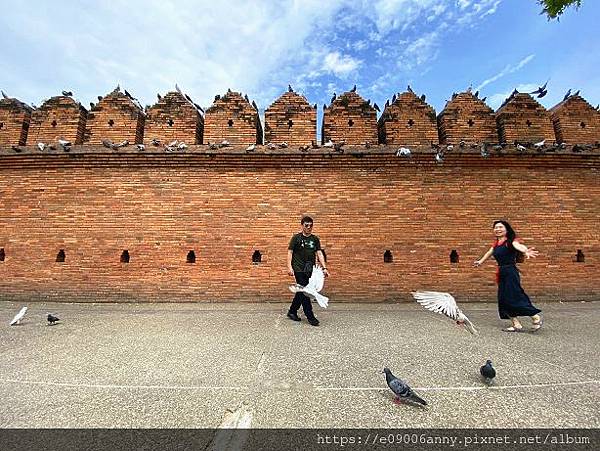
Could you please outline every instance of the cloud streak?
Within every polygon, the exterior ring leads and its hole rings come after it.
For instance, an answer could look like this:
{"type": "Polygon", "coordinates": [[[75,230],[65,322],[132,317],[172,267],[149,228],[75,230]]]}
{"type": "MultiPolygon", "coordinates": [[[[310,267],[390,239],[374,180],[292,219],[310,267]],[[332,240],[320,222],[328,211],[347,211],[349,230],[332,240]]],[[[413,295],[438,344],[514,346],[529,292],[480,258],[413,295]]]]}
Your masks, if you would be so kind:
{"type": "Polygon", "coordinates": [[[476,88],[477,92],[486,86],[509,74],[513,73],[521,69],[532,60],[533,60],[535,56],[534,54],[530,54],[514,66],[509,64],[505,66],[503,70],[495,75],[485,80],[479,85],[476,88]]]}

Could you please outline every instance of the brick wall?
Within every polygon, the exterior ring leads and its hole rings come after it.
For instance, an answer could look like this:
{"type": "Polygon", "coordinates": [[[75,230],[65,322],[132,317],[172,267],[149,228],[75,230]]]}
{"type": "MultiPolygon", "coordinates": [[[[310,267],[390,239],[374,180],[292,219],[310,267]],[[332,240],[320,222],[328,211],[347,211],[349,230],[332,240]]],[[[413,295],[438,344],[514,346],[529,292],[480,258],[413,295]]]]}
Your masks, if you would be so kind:
{"type": "Polygon", "coordinates": [[[378,122],[379,138],[380,142],[393,145],[403,145],[414,146],[436,144],[439,140],[435,110],[422,99],[411,91],[407,91],[398,95],[398,97],[388,106],[386,106],[378,122]]]}
{"type": "Polygon", "coordinates": [[[349,145],[361,145],[367,142],[374,144],[378,142],[377,129],[377,112],[371,105],[355,92],[346,92],[335,99],[328,108],[325,108],[323,114],[322,143],[332,140],[335,144],[343,140],[349,145]]]}
{"type": "Polygon", "coordinates": [[[513,93],[497,111],[496,116],[500,141],[506,143],[512,143],[516,141],[523,143],[528,142],[535,143],[546,139],[546,144],[551,144],[555,142],[555,137],[554,130],[549,112],[540,104],[527,93],[513,93]]]}
{"type": "Polygon", "coordinates": [[[30,148],[19,154],[0,148],[0,249],[4,249],[4,261],[0,261],[0,300],[115,301],[290,301],[285,251],[291,235],[299,230],[299,217],[308,212],[315,220],[315,233],[320,236],[332,275],[324,287],[332,302],[359,301],[410,300],[410,289],[450,290],[461,301],[495,300],[494,262],[476,270],[471,263],[486,251],[493,239],[492,220],[502,217],[510,220],[525,243],[539,248],[541,256],[520,265],[524,287],[534,300],[596,299],[600,288],[600,234],[598,218],[600,213],[600,151],[515,154],[510,148],[505,154],[481,158],[478,149],[447,153],[444,164],[436,165],[429,149],[413,149],[413,159],[395,158],[393,146],[371,150],[348,148],[344,154],[333,154],[320,148],[306,155],[291,149],[277,153],[245,154],[243,148],[209,154],[204,146],[196,146],[184,154],[140,153],[126,149],[118,157],[101,147],[74,147],[69,154],[57,152],[41,154],[30,148]],[[196,263],[185,263],[189,250],[195,251],[196,263]],[[252,264],[254,251],[262,253],[262,263],[252,264]],[[130,254],[130,263],[119,262],[124,249],[130,254]],[[458,251],[459,263],[449,263],[452,250],[458,251]],[[393,262],[384,264],[384,253],[390,250],[393,262]],[[585,255],[585,262],[575,262],[578,249],[585,255]],[[55,262],[61,248],[65,253],[65,262],[55,262]]]}
{"type": "Polygon", "coordinates": [[[131,144],[138,143],[142,143],[144,132],[144,126],[145,116],[140,106],[127,96],[117,87],[116,89],[102,98],[89,112],[87,122],[84,142],[90,144],[99,144],[104,140],[109,140],[116,143],[126,140],[131,144]]]}
{"type": "Polygon", "coordinates": [[[31,117],[32,108],[14,98],[2,98],[0,101],[0,145],[25,145],[31,117]]]}
{"type": "Polygon", "coordinates": [[[57,142],[58,139],[67,140],[74,144],[82,144],[85,130],[87,115],[87,110],[79,103],[70,97],[64,96],[55,96],[43,103],[40,107],[33,111],[27,139],[27,145],[35,145],[40,142],[48,144],[57,142]]]}
{"type": "Polygon", "coordinates": [[[446,144],[457,144],[463,141],[466,143],[484,143],[482,142],[494,143],[498,143],[498,136],[495,116],[493,110],[469,91],[465,92],[459,93],[448,102],[438,117],[438,126],[440,142],[446,144]]]}
{"type": "Polygon", "coordinates": [[[263,140],[263,131],[258,112],[250,103],[248,99],[244,97],[238,92],[229,91],[223,96],[217,96],[212,106],[207,109],[205,113],[204,124],[204,142],[209,143],[220,143],[225,140],[234,145],[262,144],[263,140]]]}
{"type": "Polygon", "coordinates": [[[202,143],[204,120],[197,108],[180,92],[175,91],[168,93],[164,96],[154,105],[148,109],[145,122],[144,137],[144,144],[149,145],[153,139],[157,139],[164,145],[176,140],[188,144],[198,144],[202,143]]]}
{"type": "Polygon", "coordinates": [[[268,107],[265,111],[265,141],[279,144],[286,141],[290,146],[305,146],[316,140],[316,117],[317,115],[316,106],[311,106],[305,97],[293,92],[286,92],[268,107]]]}
{"type": "Polygon", "coordinates": [[[561,143],[576,144],[594,143],[595,141],[600,140],[600,112],[594,108],[580,96],[573,96],[558,104],[549,110],[553,123],[557,141],[561,143]]]}

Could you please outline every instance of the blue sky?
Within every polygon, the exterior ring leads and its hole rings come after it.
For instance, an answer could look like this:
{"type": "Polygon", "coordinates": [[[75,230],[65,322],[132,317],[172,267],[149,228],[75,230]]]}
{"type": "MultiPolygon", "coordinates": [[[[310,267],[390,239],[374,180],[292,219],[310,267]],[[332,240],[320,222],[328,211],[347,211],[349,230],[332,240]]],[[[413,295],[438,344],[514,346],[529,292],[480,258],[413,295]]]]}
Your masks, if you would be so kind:
{"type": "Polygon", "coordinates": [[[324,102],[328,104],[333,92],[342,93],[357,84],[359,94],[383,106],[386,100],[409,84],[440,112],[453,91],[462,91],[472,86],[495,110],[514,88],[527,92],[548,81],[548,95],[540,101],[548,109],[561,100],[568,88],[578,91],[594,106],[600,103],[600,57],[597,21],[600,17],[600,1],[584,0],[581,10],[568,10],[561,20],[548,22],[535,0],[376,0],[218,1],[118,0],[101,2],[87,1],[0,1],[1,89],[12,97],[37,105],[67,89],[86,107],[119,84],[146,105],[156,103],[156,94],[173,90],[176,83],[200,105],[209,107],[215,94],[223,94],[228,88],[248,94],[263,110],[287,89],[288,82],[312,103],[319,103],[319,124],[324,102]]]}

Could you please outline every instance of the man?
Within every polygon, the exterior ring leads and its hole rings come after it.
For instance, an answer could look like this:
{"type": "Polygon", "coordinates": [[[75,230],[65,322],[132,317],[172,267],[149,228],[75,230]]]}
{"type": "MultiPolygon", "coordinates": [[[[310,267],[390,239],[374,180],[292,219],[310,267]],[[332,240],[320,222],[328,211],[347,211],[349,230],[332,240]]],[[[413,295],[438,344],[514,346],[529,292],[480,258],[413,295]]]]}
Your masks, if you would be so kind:
{"type": "MultiPolygon", "coordinates": [[[[312,234],[313,220],[310,216],[305,216],[301,219],[302,231],[291,238],[288,248],[288,274],[295,277],[296,282],[305,287],[308,283],[317,257],[326,277],[329,276],[319,238],[312,234]]],[[[313,326],[318,326],[319,322],[314,315],[310,298],[301,292],[297,292],[294,297],[287,314],[288,318],[294,321],[301,321],[297,314],[298,308],[302,305],[304,313],[309,323],[313,326]]]]}

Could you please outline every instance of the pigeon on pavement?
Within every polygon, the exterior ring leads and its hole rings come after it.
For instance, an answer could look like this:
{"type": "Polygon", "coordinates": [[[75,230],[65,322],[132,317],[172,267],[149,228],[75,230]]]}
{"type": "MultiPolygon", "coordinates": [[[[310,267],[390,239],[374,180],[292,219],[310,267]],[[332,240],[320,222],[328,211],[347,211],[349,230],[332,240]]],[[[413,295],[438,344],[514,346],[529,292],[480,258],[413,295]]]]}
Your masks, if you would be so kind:
{"type": "Polygon", "coordinates": [[[387,384],[392,391],[396,396],[394,402],[399,403],[403,401],[408,401],[417,403],[426,406],[427,402],[418,396],[405,382],[393,375],[389,368],[385,367],[381,373],[385,373],[386,379],[387,384]]]}
{"type": "Polygon", "coordinates": [[[453,296],[448,293],[432,291],[419,291],[411,293],[417,302],[427,309],[434,312],[443,314],[456,321],[457,324],[461,326],[465,326],[470,333],[476,335],[478,332],[465,314],[459,309],[453,296]]]}
{"type": "Polygon", "coordinates": [[[59,319],[59,318],[49,313],[47,316],[47,320],[49,324],[49,325],[53,325],[60,320],[59,319]]]}
{"type": "Polygon", "coordinates": [[[492,365],[492,361],[491,360],[487,360],[485,365],[481,366],[480,371],[480,373],[484,381],[488,386],[491,385],[496,375],[496,372],[492,365]]]}
{"type": "Polygon", "coordinates": [[[28,307],[25,306],[17,313],[10,323],[11,326],[15,325],[19,325],[21,320],[22,320],[25,315],[27,311],[28,307]]]}

